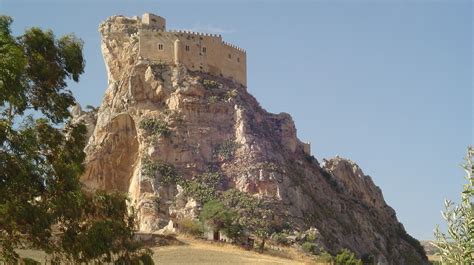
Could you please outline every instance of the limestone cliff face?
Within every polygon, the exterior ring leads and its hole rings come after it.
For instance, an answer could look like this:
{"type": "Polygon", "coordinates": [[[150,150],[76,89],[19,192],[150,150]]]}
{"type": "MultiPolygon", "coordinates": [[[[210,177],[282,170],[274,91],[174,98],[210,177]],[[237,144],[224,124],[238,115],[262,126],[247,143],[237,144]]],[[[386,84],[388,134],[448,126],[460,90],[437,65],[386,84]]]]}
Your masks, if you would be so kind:
{"type": "Polygon", "coordinates": [[[196,216],[199,206],[195,199],[184,196],[181,187],[175,184],[164,184],[166,176],[159,172],[151,176],[144,174],[151,163],[173,166],[182,178],[189,179],[210,171],[217,172],[221,175],[218,188],[222,190],[233,188],[258,196],[264,196],[273,199],[278,212],[286,214],[294,229],[302,231],[314,226],[320,231],[322,244],[333,252],[345,247],[362,254],[375,253],[380,264],[427,264],[426,258],[417,251],[416,245],[398,221],[394,210],[385,203],[381,191],[355,163],[338,157],[325,161],[323,166],[313,157],[304,152],[304,144],[296,137],[296,129],[290,115],[284,113],[272,114],[265,111],[244,87],[226,79],[188,70],[181,65],[167,65],[148,61],[138,56],[137,29],[138,19],[114,16],[99,25],[102,36],[102,50],[107,67],[109,83],[102,104],[98,110],[96,125],[86,148],[87,158],[86,171],[82,179],[88,188],[114,190],[129,192],[133,204],[138,210],[140,229],[146,231],[158,231],[165,228],[171,220],[181,216],[196,216]]]}

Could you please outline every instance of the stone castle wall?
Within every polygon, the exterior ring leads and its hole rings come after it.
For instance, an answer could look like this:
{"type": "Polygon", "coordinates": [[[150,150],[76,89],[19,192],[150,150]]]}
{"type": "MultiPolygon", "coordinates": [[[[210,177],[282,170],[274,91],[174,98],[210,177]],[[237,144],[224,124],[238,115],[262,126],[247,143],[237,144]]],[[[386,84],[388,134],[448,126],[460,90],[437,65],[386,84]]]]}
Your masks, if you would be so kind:
{"type": "Polygon", "coordinates": [[[165,31],[164,19],[159,17],[162,21],[156,25],[151,25],[145,22],[145,19],[149,20],[149,16],[144,15],[139,32],[139,56],[153,61],[160,61],[168,63],[178,63],[182,64],[191,70],[207,72],[207,73],[232,79],[246,87],[246,51],[223,41],[221,35],[208,34],[185,31],[165,31]]]}

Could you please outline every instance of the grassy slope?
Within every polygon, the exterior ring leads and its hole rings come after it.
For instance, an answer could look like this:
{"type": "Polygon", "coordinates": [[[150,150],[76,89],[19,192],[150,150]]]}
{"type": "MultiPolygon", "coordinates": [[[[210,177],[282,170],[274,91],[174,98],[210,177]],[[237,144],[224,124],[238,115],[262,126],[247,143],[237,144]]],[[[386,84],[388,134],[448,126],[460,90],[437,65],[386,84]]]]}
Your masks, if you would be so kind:
{"type": "Polygon", "coordinates": [[[185,245],[158,247],[152,248],[154,252],[154,259],[157,264],[259,264],[268,265],[273,264],[277,265],[290,264],[308,264],[309,259],[307,259],[303,256],[297,256],[293,253],[285,253],[287,258],[283,257],[272,256],[267,254],[262,254],[252,251],[248,251],[233,245],[212,242],[185,237],[181,236],[177,238],[185,245]],[[293,258],[298,259],[299,260],[292,260],[288,258],[293,258]]]}
{"type": "Polygon", "coordinates": [[[294,261],[287,259],[260,254],[254,252],[218,246],[210,244],[204,244],[193,244],[181,246],[174,246],[154,248],[154,258],[157,264],[236,264],[260,264],[264,265],[277,264],[305,264],[300,262],[294,261]]]}
{"type": "MultiPolygon", "coordinates": [[[[173,245],[169,246],[151,247],[154,253],[153,257],[156,264],[195,264],[199,265],[210,264],[257,264],[268,265],[273,264],[277,265],[290,264],[315,264],[309,259],[302,256],[297,256],[293,253],[287,253],[287,258],[274,256],[266,254],[260,254],[254,251],[248,251],[229,244],[211,243],[211,242],[184,237],[178,237],[179,241],[183,242],[183,245],[173,245]],[[298,259],[292,261],[290,258],[298,259]]],[[[28,257],[40,261],[44,261],[44,253],[40,251],[30,250],[19,250],[19,254],[23,257],[28,257]]]]}

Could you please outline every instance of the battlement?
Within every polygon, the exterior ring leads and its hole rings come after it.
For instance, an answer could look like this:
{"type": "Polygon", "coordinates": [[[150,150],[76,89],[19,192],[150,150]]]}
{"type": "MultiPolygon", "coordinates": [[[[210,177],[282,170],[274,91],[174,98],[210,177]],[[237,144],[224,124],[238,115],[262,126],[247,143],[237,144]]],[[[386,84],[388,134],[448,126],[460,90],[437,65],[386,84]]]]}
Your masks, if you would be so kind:
{"type": "Polygon", "coordinates": [[[222,40],[223,45],[225,45],[234,49],[241,51],[241,52],[246,53],[246,50],[239,47],[233,44],[223,41],[222,40]]]}
{"type": "Polygon", "coordinates": [[[203,33],[199,32],[190,31],[184,30],[169,30],[168,32],[180,34],[186,34],[200,36],[213,37],[222,38],[220,34],[203,33]]]}
{"type": "Polygon", "coordinates": [[[221,35],[183,30],[174,30],[166,31],[166,20],[159,16],[147,13],[142,16],[138,31],[139,45],[139,57],[153,61],[158,61],[183,65],[189,69],[195,71],[202,71],[214,75],[229,78],[245,86],[246,86],[246,51],[239,47],[230,43],[223,41],[221,35]]]}

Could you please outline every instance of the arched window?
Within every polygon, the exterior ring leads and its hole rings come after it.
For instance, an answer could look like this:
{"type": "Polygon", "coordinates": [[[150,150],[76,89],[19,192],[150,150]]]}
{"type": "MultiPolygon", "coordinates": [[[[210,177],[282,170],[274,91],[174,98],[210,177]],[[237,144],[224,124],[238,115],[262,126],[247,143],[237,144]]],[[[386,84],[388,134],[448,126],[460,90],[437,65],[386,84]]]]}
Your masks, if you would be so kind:
{"type": "Polygon", "coordinates": [[[158,44],[158,50],[163,50],[163,44],[158,44]]]}
{"type": "Polygon", "coordinates": [[[186,45],[185,48],[186,51],[189,51],[190,49],[189,45],[186,45]]]}
{"type": "Polygon", "coordinates": [[[231,59],[231,54],[228,54],[228,58],[231,59]]]}
{"type": "Polygon", "coordinates": [[[237,62],[240,62],[240,57],[237,57],[237,62]]]}
{"type": "Polygon", "coordinates": [[[203,47],[202,49],[203,53],[206,53],[207,50],[206,47],[203,47]]]}

